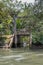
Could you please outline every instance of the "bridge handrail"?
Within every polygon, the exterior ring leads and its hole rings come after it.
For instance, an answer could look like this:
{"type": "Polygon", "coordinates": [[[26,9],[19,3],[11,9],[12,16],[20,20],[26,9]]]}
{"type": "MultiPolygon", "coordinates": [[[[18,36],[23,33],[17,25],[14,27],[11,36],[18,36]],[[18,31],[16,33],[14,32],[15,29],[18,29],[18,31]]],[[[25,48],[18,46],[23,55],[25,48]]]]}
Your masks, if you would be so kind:
{"type": "Polygon", "coordinates": [[[18,29],[15,31],[20,32],[30,32],[28,30],[24,29],[19,29],[21,30],[18,29]]]}

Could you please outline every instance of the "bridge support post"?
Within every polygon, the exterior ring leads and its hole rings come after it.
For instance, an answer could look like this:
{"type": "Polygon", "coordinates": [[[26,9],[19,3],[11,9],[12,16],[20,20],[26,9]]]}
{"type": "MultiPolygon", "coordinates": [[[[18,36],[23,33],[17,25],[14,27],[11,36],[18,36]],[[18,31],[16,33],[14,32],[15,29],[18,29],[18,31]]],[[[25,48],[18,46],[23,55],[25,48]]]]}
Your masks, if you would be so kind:
{"type": "Polygon", "coordinates": [[[17,35],[15,35],[15,46],[17,49],[17,35]]]}
{"type": "Polygon", "coordinates": [[[32,33],[30,33],[29,40],[29,48],[32,48],[32,33]]]}

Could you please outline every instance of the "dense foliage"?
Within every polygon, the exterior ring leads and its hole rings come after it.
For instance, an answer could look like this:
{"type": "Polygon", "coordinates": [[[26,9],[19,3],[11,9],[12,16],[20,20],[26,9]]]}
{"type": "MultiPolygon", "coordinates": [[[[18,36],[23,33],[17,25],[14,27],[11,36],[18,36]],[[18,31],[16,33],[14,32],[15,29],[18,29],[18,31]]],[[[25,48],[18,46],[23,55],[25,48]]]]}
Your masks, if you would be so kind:
{"type": "Polygon", "coordinates": [[[43,0],[35,0],[35,1],[34,5],[30,3],[31,4],[25,3],[20,2],[22,1],[18,2],[17,0],[0,0],[0,35],[5,34],[13,34],[14,30],[14,26],[15,28],[14,23],[14,15],[16,19],[16,25],[17,29],[22,29],[27,28],[25,29],[29,30],[30,33],[32,33],[32,37],[34,37],[32,39],[34,43],[39,42],[41,42],[43,45],[43,0]],[[23,18],[23,15],[24,16],[28,16],[25,18],[23,18]],[[22,18],[16,18],[20,16],[21,16],[22,18]]]}

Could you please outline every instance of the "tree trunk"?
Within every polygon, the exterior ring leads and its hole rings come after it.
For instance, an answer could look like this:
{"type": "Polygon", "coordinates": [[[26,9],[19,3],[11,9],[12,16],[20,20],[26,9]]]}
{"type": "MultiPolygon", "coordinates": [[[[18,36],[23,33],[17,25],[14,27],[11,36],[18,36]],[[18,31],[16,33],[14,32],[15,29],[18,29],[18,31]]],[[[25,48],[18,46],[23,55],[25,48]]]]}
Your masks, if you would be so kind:
{"type": "Polygon", "coordinates": [[[15,39],[14,44],[15,42],[15,47],[17,47],[17,36],[16,25],[16,17],[14,15],[14,35],[15,39]]]}
{"type": "Polygon", "coordinates": [[[11,48],[13,41],[13,37],[15,36],[12,36],[10,40],[9,47],[10,48],[11,48]]]}
{"type": "Polygon", "coordinates": [[[11,46],[14,41],[14,43],[15,47],[17,47],[17,36],[16,25],[16,17],[14,15],[13,19],[14,29],[13,30],[14,34],[10,42],[9,46],[11,46]]]}

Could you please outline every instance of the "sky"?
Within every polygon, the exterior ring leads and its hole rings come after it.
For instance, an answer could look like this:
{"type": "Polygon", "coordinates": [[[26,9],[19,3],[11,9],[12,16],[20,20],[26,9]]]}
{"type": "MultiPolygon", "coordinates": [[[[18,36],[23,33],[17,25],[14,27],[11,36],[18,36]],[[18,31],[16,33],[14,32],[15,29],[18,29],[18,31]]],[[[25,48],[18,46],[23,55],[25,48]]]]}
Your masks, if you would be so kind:
{"type": "Polygon", "coordinates": [[[34,3],[35,0],[17,0],[20,1],[30,3],[34,3]]]}

